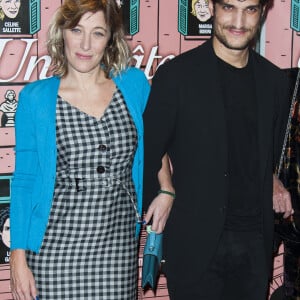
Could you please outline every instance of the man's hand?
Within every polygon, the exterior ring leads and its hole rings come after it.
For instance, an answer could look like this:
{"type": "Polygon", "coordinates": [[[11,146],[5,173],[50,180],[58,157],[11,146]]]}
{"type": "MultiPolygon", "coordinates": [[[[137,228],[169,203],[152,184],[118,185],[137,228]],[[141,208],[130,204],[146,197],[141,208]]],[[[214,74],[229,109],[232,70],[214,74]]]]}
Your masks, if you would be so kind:
{"type": "Polygon", "coordinates": [[[273,208],[276,213],[283,213],[283,217],[286,218],[290,217],[294,212],[293,207],[292,209],[291,198],[290,193],[286,190],[281,181],[274,175],[273,176],[273,208]]]}

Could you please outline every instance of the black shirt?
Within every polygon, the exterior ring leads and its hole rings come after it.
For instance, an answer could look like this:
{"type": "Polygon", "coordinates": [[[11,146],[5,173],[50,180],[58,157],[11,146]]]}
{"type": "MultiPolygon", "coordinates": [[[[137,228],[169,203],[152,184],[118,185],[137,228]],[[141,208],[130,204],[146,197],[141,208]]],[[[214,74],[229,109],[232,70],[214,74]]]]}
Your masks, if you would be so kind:
{"type": "Polygon", "coordinates": [[[259,174],[257,137],[258,133],[257,122],[257,107],[255,91],[255,83],[253,73],[251,66],[251,57],[248,63],[244,68],[237,68],[219,59],[219,73],[223,95],[227,129],[228,145],[228,165],[229,187],[227,212],[225,228],[230,230],[239,231],[248,231],[260,229],[261,219],[261,207],[258,196],[258,178],[259,174]]]}

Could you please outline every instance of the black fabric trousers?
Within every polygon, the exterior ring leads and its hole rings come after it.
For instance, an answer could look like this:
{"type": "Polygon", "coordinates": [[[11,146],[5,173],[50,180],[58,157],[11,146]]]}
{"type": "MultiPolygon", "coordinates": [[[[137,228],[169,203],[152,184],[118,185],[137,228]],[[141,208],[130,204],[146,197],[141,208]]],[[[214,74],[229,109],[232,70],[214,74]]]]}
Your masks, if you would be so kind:
{"type": "MultiPolygon", "coordinates": [[[[184,274],[177,276],[174,274],[168,274],[168,287],[171,300],[266,300],[267,296],[268,282],[268,271],[266,265],[262,233],[256,232],[242,232],[224,231],[221,238],[215,254],[206,272],[198,276],[194,276],[190,282],[180,280],[184,274]]],[[[195,275],[195,270],[192,271],[195,275]]]]}

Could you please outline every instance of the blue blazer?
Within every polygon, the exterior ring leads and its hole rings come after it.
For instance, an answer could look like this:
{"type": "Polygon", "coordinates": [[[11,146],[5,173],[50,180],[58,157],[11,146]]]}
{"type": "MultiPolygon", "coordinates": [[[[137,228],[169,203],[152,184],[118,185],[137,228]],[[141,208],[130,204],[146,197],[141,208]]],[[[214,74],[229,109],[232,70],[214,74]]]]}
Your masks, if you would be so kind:
{"type": "MultiPolygon", "coordinates": [[[[38,253],[46,230],[52,202],[55,182],[57,149],[56,144],[56,103],[60,81],[59,77],[54,76],[50,78],[36,81],[25,86],[20,93],[16,117],[16,152],[15,169],[11,189],[10,219],[11,225],[11,250],[18,249],[28,249],[38,253]]],[[[150,88],[149,84],[142,71],[135,68],[129,68],[120,75],[113,77],[114,82],[123,94],[126,104],[135,124],[138,134],[138,144],[134,159],[132,173],[138,201],[138,212],[142,212],[143,154],[143,122],[142,115],[146,105],[150,88]]],[[[139,230],[137,225],[137,235],[139,230]]]]}

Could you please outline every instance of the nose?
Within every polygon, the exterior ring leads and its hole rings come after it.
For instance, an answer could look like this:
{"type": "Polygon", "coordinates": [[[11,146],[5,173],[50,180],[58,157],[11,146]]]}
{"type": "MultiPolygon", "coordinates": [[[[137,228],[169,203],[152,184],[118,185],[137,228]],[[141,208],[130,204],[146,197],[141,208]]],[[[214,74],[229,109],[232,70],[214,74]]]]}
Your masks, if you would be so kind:
{"type": "Polygon", "coordinates": [[[89,50],[90,48],[91,43],[90,36],[87,34],[83,34],[82,36],[81,45],[80,45],[83,50],[89,50]]]}
{"type": "Polygon", "coordinates": [[[245,17],[244,13],[246,13],[242,10],[236,10],[236,11],[233,16],[233,26],[234,24],[235,28],[240,29],[244,27],[244,21],[245,17]]]}

